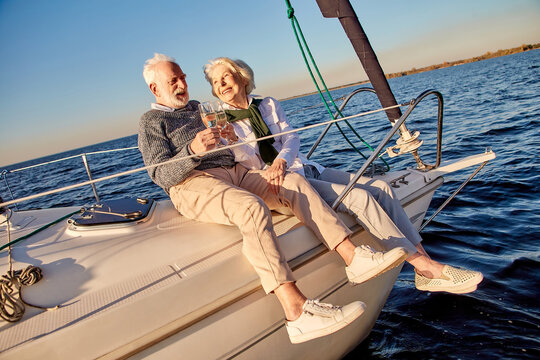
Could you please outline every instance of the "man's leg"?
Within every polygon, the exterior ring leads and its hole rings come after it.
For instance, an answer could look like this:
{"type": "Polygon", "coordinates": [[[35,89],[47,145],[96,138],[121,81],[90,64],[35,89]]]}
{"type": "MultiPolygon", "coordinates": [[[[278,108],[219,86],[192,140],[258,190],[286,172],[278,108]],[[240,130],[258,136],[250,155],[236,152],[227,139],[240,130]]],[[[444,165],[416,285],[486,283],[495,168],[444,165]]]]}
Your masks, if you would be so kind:
{"type": "Polygon", "coordinates": [[[171,198],[179,211],[185,216],[197,220],[238,226],[244,237],[244,253],[260,276],[264,290],[268,293],[274,291],[283,307],[287,320],[286,327],[292,343],[299,343],[330,334],[348,325],[364,312],[365,306],[362,302],[356,301],[342,307],[306,299],[297,287],[287,263],[279,250],[272,224],[272,218],[269,210],[260,197],[233,185],[242,181],[247,169],[229,169],[215,168],[207,171],[207,174],[201,173],[170,189],[171,198]]]}
{"type": "Polygon", "coordinates": [[[175,186],[170,189],[171,199],[179,212],[188,218],[205,222],[238,226],[243,237],[243,252],[255,269],[261,280],[262,285],[266,293],[271,292],[281,284],[294,281],[292,273],[279,248],[273,227],[271,214],[268,208],[260,198],[249,192],[233,185],[225,179],[230,178],[226,169],[216,168],[198,174],[175,186]]]}
{"type": "Polygon", "coordinates": [[[275,194],[269,191],[266,180],[262,175],[265,171],[257,171],[251,170],[246,173],[239,186],[261,197],[270,209],[286,207],[290,208],[296,217],[312,230],[317,238],[331,250],[333,250],[346,238],[352,233],[330,207],[323,201],[321,201],[320,196],[302,176],[295,173],[287,173],[284,178],[279,194],[275,194]]]}

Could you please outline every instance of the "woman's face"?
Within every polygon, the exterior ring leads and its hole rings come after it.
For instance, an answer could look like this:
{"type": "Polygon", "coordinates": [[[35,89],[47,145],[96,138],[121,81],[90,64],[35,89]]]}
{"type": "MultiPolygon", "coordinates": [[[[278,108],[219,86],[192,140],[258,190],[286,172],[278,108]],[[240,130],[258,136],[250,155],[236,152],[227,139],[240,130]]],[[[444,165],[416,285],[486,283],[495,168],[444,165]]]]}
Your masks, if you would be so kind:
{"type": "Polygon", "coordinates": [[[246,83],[236,75],[228,66],[221,64],[214,66],[212,74],[212,87],[214,92],[220,100],[230,105],[237,107],[244,107],[247,103],[247,96],[245,90],[246,83]]]}

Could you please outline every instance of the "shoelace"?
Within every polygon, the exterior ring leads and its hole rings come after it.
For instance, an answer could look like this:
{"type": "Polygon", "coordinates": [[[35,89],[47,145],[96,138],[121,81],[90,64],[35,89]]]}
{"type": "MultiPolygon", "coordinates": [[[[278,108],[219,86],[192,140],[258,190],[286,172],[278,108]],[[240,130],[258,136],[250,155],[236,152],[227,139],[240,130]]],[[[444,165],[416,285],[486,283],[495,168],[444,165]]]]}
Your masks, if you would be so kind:
{"type": "Polygon", "coordinates": [[[359,247],[363,250],[367,252],[371,255],[372,259],[380,263],[383,261],[383,256],[385,255],[381,252],[377,252],[373,250],[370,246],[366,245],[360,245],[359,247]]]}
{"type": "Polygon", "coordinates": [[[359,246],[362,250],[372,253],[370,254],[375,254],[375,252],[370,246],[366,245],[361,245],[359,246]]]}
{"type": "Polygon", "coordinates": [[[336,310],[340,310],[341,308],[340,306],[336,306],[331,304],[318,302],[320,301],[318,300],[307,300],[305,304],[304,305],[304,312],[311,313],[324,314],[328,315],[330,314],[334,314],[336,310]]]}

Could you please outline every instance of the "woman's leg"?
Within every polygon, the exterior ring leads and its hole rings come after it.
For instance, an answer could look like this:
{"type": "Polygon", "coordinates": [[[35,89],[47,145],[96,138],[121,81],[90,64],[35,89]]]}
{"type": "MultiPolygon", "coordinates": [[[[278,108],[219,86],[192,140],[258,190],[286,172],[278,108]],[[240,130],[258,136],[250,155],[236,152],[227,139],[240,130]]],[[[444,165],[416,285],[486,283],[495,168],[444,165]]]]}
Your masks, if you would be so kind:
{"type": "Polygon", "coordinates": [[[277,208],[285,206],[290,207],[295,215],[331,250],[336,250],[347,266],[346,271],[350,281],[354,283],[360,283],[368,280],[400,264],[406,255],[406,250],[400,247],[395,247],[386,253],[375,252],[371,249],[363,248],[358,249],[350,240],[349,236],[351,232],[332,209],[328,205],[304,177],[295,173],[287,173],[278,195],[268,190],[268,186],[260,171],[251,171],[243,176],[242,186],[260,196],[270,208],[277,208]]]}
{"type": "MultiPolygon", "coordinates": [[[[388,215],[381,207],[372,195],[366,190],[358,188],[353,188],[352,190],[338,207],[338,211],[348,213],[371,234],[380,240],[386,250],[392,249],[398,247],[403,247],[410,255],[415,254],[417,250],[413,244],[405,237],[392,221],[388,215]]],[[[345,185],[337,184],[319,180],[309,179],[310,183],[327,203],[333,203],[340,193],[345,189],[345,185]]]]}
{"type": "MultiPolygon", "coordinates": [[[[420,243],[422,239],[417,230],[411,222],[389,184],[381,180],[377,180],[366,177],[361,177],[355,187],[368,191],[375,199],[384,210],[403,235],[415,246],[420,243]]],[[[328,168],[322,172],[318,178],[320,180],[344,185],[348,184],[354,175],[344,171],[328,168]]]]}
{"type": "MultiPolygon", "coordinates": [[[[479,272],[464,269],[460,269],[445,265],[431,259],[421,244],[422,238],[407,216],[391,188],[386,182],[365,177],[361,177],[354,189],[363,189],[371,194],[389,216],[394,224],[417,250],[406,259],[415,269],[415,285],[419,290],[428,291],[445,291],[453,293],[468,293],[476,290],[477,286],[483,279],[483,275],[479,272]]],[[[331,169],[325,169],[318,179],[338,183],[344,185],[349,183],[353,175],[342,171],[331,169]]],[[[343,203],[346,204],[347,198],[343,203]]]]}
{"type": "MultiPolygon", "coordinates": [[[[441,275],[443,265],[431,259],[421,244],[414,244],[405,237],[389,216],[379,204],[371,193],[363,188],[355,187],[339,206],[337,210],[348,213],[369,232],[381,241],[386,250],[398,247],[402,247],[406,249],[409,255],[406,261],[413,265],[419,273],[429,278],[437,277],[441,275]]],[[[326,202],[332,203],[343,190],[345,185],[331,183],[318,180],[310,179],[310,182],[326,202]]]]}

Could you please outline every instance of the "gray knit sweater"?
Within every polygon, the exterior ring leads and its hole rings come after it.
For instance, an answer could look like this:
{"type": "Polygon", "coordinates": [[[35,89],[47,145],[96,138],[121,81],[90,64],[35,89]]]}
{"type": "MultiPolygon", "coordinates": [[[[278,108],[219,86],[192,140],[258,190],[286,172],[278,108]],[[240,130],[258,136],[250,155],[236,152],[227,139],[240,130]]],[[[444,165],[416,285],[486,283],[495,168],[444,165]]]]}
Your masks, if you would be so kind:
{"type": "MultiPolygon", "coordinates": [[[[139,125],[138,146],[146,166],[151,165],[173,159],[190,155],[189,145],[197,133],[205,129],[200,117],[197,101],[190,101],[184,108],[171,112],[156,110],[151,110],[142,115],[139,125]]],[[[234,157],[230,151],[224,150],[203,156],[202,158],[197,157],[151,168],[148,172],[152,180],[169,194],[169,188],[183,181],[193,169],[202,170],[223,166],[235,166],[234,157]]]]}

